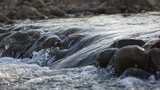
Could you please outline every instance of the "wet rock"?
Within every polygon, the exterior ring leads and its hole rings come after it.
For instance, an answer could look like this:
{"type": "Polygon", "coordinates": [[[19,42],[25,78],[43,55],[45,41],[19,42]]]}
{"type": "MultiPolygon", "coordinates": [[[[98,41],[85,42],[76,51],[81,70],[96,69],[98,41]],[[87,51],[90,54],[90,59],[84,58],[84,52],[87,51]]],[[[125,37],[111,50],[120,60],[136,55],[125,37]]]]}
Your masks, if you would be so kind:
{"type": "Polygon", "coordinates": [[[23,56],[26,57],[32,57],[32,52],[35,51],[40,51],[42,49],[56,48],[57,47],[61,49],[62,47],[63,49],[62,41],[57,35],[53,35],[51,36],[42,36],[36,40],[34,44],[27,50],[23,56]]]}
{"type": "Polygon", "coordinates": [[[52,65],[55,68],[66,68],[79,67],[89,65],[95,65],[96,63],[96,57],[98,53],[99,53],[101,49],[99,48],[88,50],[86,47],[94,43],[94,41],[100,38],[100,35],[98,35],[96,36],[88,37],[84,38],[79,42],[71,47],[72,48],[69,48],[66,55],[67,57],[63,59],[59,60],[52,65]],[[84,50],[86,51],[83,51],[84,50]]]}
{"type": "Polygon", "coordinates": [[[47,37],[46,40],[45,39],[43,43],[42,41],[42,49],[54,47],[60,47],[61,48],[62,47],[62,43],[61,39],[57,36],[50,36],[52,37],[47,37]]]}
{"type": "Polygon", "coordinates": [[[49,53],[49,57],[47,58],[50,58],[47,63],[47,66],[52,66],[54,62],[56,62],[58,60],[65,58],[67,53],[68,53],[68,49],[64,49],[54,48],[50,48],[49,53]]]}
{"type": "Polygon", "coordinates": [[[148,54],[152,63],[151,66],[154,70],[155,71],[159,71],[160,69],[160,49],[158,48],[154,48],[150,50],[148,54]]]}
{"type": "MultiPolygon", "coordinates": [[[[66,54],[67,57],[61,59],[57,61],[52,64],[52,68],[68,68],[79,67],[91,65],[95,65],[96,63],[96,56],[97,56],[99,51],[95,51],[91,52],[88,53],[86,52],[84,53],[76,53],[72,55],[69,56],[66,54]]],[[[68,51],[64,53],[65,56],[65,53],[69,53],[71,51],[68,51]]]]}
{"type": "Polygon", "coordinates": [[[151,40],[146,43],[143,47],[147,50],[149,50],[153,48],[160,48],[160,39],[153,39],[155,40],[151,40]]]}
{"type": "Polygon", "coordinates": [[[148,78],[152,75],[151,74],[141,69],[134,68],[130,68],[124,71],[124,73],[119,77],[122,79],[128,77],[134,77],[145,80],[148,79],[150,79],[148,78]]]}
{"type": "Polygon", "coordinates": [[[146,43],[142,40],[134,39],[120,39],[122,40],[118,40],[113,43],[110,47],[117,48],[121,48],[125,46],[132,45],[137,45],[142,46],[146,43]]]}
{"type": "Polygon", "coordinates": [[[64,48],[69,48],[77,43],[84,37],[86,37],[84,35],[76,34],[72,34],[70,35],[64,39],[64,40],[63,44],[64,48]]]}
{"type": "Polygon", "coordinates": [[[44,36],[41,36],[40,38],[36,40],[34,44],[24,53],[23,57],[32,57],[32,53],[33,51],[37,51],[41,50],[42,46],[42,44],[46,39],[48,37],[44,36]]]}
{"type": "Polygon", "coordinates": [[[114,54],[118,49],[116,48],[110,48],[108,49],[107,49],[101,52],[100,53],[97,57],[96,62],[97,65],[103,68],[106,68],[108,65],[114,54]]]}
{"type": "Polygon", "coordinates": [[[26,32],[32,39],[33,40],[37,40],[40,36],[41,35],[39,31],[28,31],[26,32]]]}
{"type": "Polygon", "coordinates": [[[113,58],[113,62],[112,63],[114,67],[115,71],[115,72],[117,75],[121,75],[125,70],[129,68],[134,67],[146,70],[147,71],[149,67],[148,66],[149,61],[147,55],[148,54],[146,54],[144,49],[136,45],[130,45],[132,46],[127,46],[122,48],[118,51],[116,52],[113,58]]]}
{"type": "Polygon", "coordinates": [[[40,33],[37,31],[30,31],[26,32],[12,32],[12,34],[3,39],[0,43],[1,50],[2,48],[4,51],[2,54],[2,56],[19,57],[21,57],[25,52],[25,51],[29,49],[36,40],[40,37],[40,33]]]}
{"type": "Polygon", "coordinates": [[[74,53],[75,53],[83,48],[84,48],[90,45],[100,38],[101,36],[102,35],[97,35],[95,36],[82,38],[79,42],[75,44],[70,48],[69,47],[69,52],[67,54],[68,56],[73,54],[74,53]]]}

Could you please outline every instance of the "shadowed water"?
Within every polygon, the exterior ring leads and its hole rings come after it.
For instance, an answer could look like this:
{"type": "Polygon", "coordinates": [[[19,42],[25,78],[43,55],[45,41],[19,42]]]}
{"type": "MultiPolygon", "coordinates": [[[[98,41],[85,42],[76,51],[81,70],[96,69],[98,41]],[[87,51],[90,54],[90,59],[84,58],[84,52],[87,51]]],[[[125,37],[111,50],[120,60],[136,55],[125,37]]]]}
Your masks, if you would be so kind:
{"type": "Polygon", "coordinates": [[[9,89],[24,90],[116,90],[122,90],[127,89],[138,90],[136,89],[145,90],[158,90],[160,87],[160,82],[153,79],[145,81],[130,77],[121,80],[112,76],[110,70],[98,70],[95,66],[94,68],[95,63],[96,55],[101,51],[109,47],[115,40],[119,39],[128,38],[132,38],[141,39],[145,41],[153,39],[159,38],[160,30],[160,14],[156,12],[151,12],[149,13],[133,15],[126,17],[124,17],[118,14],[116,15],[103,15],[90,17],[80,18],[58,19],[47,20],[39,21],[32,21],[28,20],[24,21],[19,21],[19,23],[13,26],[14,30],[20,30],[24,31],[29,30],[35,30],[40,31],[44,35],[58,35],[63,41],[70,36],[68,35],[73,35],[78,36],[78,39],[68,40],[65,48],[62,49],[56,48],[41,50],[37,52],[33,52],[33,58],[16,59],[7,57],[2,57],[0,60],[0,80],[3,80],[0,83],[0,87],[7,90],[9,89]],[[54,52],[51,58],[49,52],[54,52]]]}

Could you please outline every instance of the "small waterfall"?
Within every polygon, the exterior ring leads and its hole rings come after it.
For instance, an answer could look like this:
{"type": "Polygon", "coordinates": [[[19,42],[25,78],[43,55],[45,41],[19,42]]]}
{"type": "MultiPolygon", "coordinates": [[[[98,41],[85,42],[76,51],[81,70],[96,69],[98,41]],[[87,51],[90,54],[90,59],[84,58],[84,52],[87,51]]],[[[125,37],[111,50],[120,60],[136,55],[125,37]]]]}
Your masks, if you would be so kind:
{"type": "MultiPolygon", "coordinates": [[[[120,80],[112,75],[113,73],[111,68],[105,69],[97,69],[95,66],[97,55],[101,52],[108,48],[115,40],[119,39],[130,38],[141,39],[145,41],[152,39],[159,38],[160,29],[160,16],[156,15],[155,16],[156,12],[150,12],[148,13],[138,14],[125,17],[118,14],[116,15],[103,15],[90,17],[78,18],[58,19],[54,19],[35,21],[25,21],[18,23],[13,26],[5,26],[1,28],[9,31],[6,32],[16,33],[17,31],[20,35],[26,35],[27,40],[24,38],[18,38],[18,42],[12,50],[14,51],[14,48],[23,46],[20,50],[16,51],[21,53],[20,55],[22,56],[26,55],[26,57],[11,57],[7,56],[3,57],[3,52],[9,48],[8,44],[12,45],[11,46],[15,44],[11,41],[17,40],[13,38],[9,38],[10,34],[4,37],[8,39],[0,41],[0,46],[2,42],[6,43],[5,49],[2,47],[0,47],[1,55],[0,62],[0,79],[4,80],[0,84],[1,89],[11,89],[13,88],[19,90],[24,89],[29,90],[33,89],[46,90],[89,90],[87,89],[96,90],[117,89],[121,90],[128,89],[128,87],[125,87],[124,84],[131,87],[133,90],[137,90],[138,85],[144,86],[143,90],[147,88],[155,89],[159,88],[159,81],[151,80],[153,81],[145,81],[137,79],[131,77],[120,80]],[[25,40],[27,41],[22,43],[19,39],[25,40]],[[30,44],[26,46],[26,42],[30,42],[30,44]],[[44,43],[46,39],[47,43],[44,43]],[[10,39],[14,39],[10,41],[10,39]]],[[[2,34],[0,31],[0,39],[2,34]]],[[[16,52],[12,52],[15,56],[16,52]]]]}

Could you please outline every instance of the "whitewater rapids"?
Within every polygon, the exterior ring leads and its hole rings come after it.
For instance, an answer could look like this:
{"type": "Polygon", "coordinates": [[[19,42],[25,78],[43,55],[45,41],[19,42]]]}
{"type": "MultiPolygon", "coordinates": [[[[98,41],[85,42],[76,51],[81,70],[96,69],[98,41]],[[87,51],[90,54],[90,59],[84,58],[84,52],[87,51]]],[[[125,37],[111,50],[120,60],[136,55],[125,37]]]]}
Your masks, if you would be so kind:
{"type": "Polygon", "coordinates": [[[0,90],[113,90],[122,90],[127,89],[138,90],[136,89],[143,90],[159,90],[160,86],[160,82],[153,79],[146,81],[141,80],[131,77],[121,80],[112,76],[108,70],[99,70],[94,66],[95,60],[95,53],[100,51],[106,48],[113,43],[116,39],[131,38],[141,39],[147,41],[151,39],[155,39],[160,37],[160,13],[156,12],[150,12],[148,13],[138,14],[125,17],[119,14],[115,15],[101,15],[97,16],[85,17],[81,18],[55,19],[36,21],[32,21],[28,20],[24,21],[17,21],[14,27],[19,27],[23,30],[35,29],[39,31],[43,34],[49,34],[47,35],[55,34],[63,32],[68,32],[66,31],[71,29],[76,28],[76,34],[84,36],[85,37],[75,44],[76,45],[71,46],[71,51],[63,58],[55,62],[51,63],[52,64],[47,66],[41,65],[45,62],[49,60],[47,50],[42,50],[38,52],[33,52],[33,58],[17,59],[9,57],[1,57],[0,60],[0,90]],[[27,28],[28,26],[38,27],[40,28],[27,28]]]}

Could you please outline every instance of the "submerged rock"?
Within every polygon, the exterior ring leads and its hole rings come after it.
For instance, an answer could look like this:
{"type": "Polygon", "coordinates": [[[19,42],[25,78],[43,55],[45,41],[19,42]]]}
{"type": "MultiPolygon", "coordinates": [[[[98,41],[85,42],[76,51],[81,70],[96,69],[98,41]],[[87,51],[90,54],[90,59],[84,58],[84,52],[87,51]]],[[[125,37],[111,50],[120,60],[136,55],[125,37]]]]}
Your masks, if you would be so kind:
{"type": "Polygon", "coordinates": [[[149,50],[153,48],[160,48],[160,39],[153,39],[155,40],[151,40],[146,43],[143,47],[147,50],[149,50]]]}
{"type": "MultiPolygon", "coordinates": [[[[88,46],[93,44],[91,43],[93,43],[102,36],[98,35],[97,35],[95,36],[87,37],[80,39],[80,41],[76,43],[72,46],[71,47],[70,49],[69,47],[69,52],[67,54],[68,56],[73,54],[82,49],[87,47],[88,46]]],[[[78,38],[80,38],[79,36],[78,38]]]]}
{"type": "Polygon", "coordinates": [[[115,72],[117,75],[121,75],[125,70],[129,68],[134,67],[142,69],[147,70],[149,61],[147,57],[147,54],[146,54],[144,49],[140,47],[135,45],[130,45],[132,46],[127,46],[122,48],[118,51],[116,52],[113,58],[113,62],[112,63],[114,67],[115,71],[115,72]]]}
{"type": "Polygon", "coordinates": [[[57,61],[52,64],[52,68],[70,68],[79,67],[91,65],[95,65],[96,61],[96,57],[98,53],[99,52],[92,52],[83,54],[85,53],[76,53],[72,55],[68,56],[65,54],[66,53],[70,52],[68,51],[64,51],[66,52],[61,54],[64,55],[66,55],[68,57],[64,58],[63,58],[57,61]]]}
{"type": "Polygon", "coordinates": [[[63,43],[63,47],[66,48],[70,48],[77,43],[81,41],[80,40],[84,37],[86,37],[84,35],[76,34],[70,34],[72,35],[68,35],[64,40],[63,43]]]}
{"type": "Polygon", "coordinates": [[[62,50],[58,48],[51,48],[49,54],[50,59],[51,58],[48,63],[49,67],[50,66],[56,61],[62,59],[66,57],[68,52],[69,52],[68,49],[62,49],[62,50]]]}
{"type": "Polygon", "coordinates": [[[121,48],[125,46],[132,45],[137,45],[142,46],[146,43],[142,40],[134,39],[120,39],[122,40],[118,40],[113,43],[110,47],[117,48],[121,48]]]}
{"type": "Polygon", "coordinates": [[[100,53],[97,57],[96,62],[97,65],[103,68],[106,68],[108,65],[110,61],[114,55],[117,50],[118,52],[118,49],[116,48],[111,48],[107,49],[101,52],[100,53]]]}
{"type": "Polygon", "coordinates": [[[25,26],[27,27],[23,27],[11,28],[11,30],[0,30],[0,46],[1,54],[0,56],[6,56],[18,58],[31,57],[32,57],[32,53],[35,51],[38,51],[42,49],[55,48],[55,47],[64,48],[62,43],[63,43],[61,39],[56,35],[55,34],[51,35],[45,35],[40,32],[41,31],[33,30],[34,29],[39,29],[39,27],[29,26],[25,26]]]}
{"type": "Polygon", "coordinates": [[[150,79],[148,78],[152,75],[151,74],[141,69],[134,68],[130,68],[124,71],[124,73],[119,77],[122,79],[128,77],[133,77],[145,80],[148,79],[150,79]]]}

